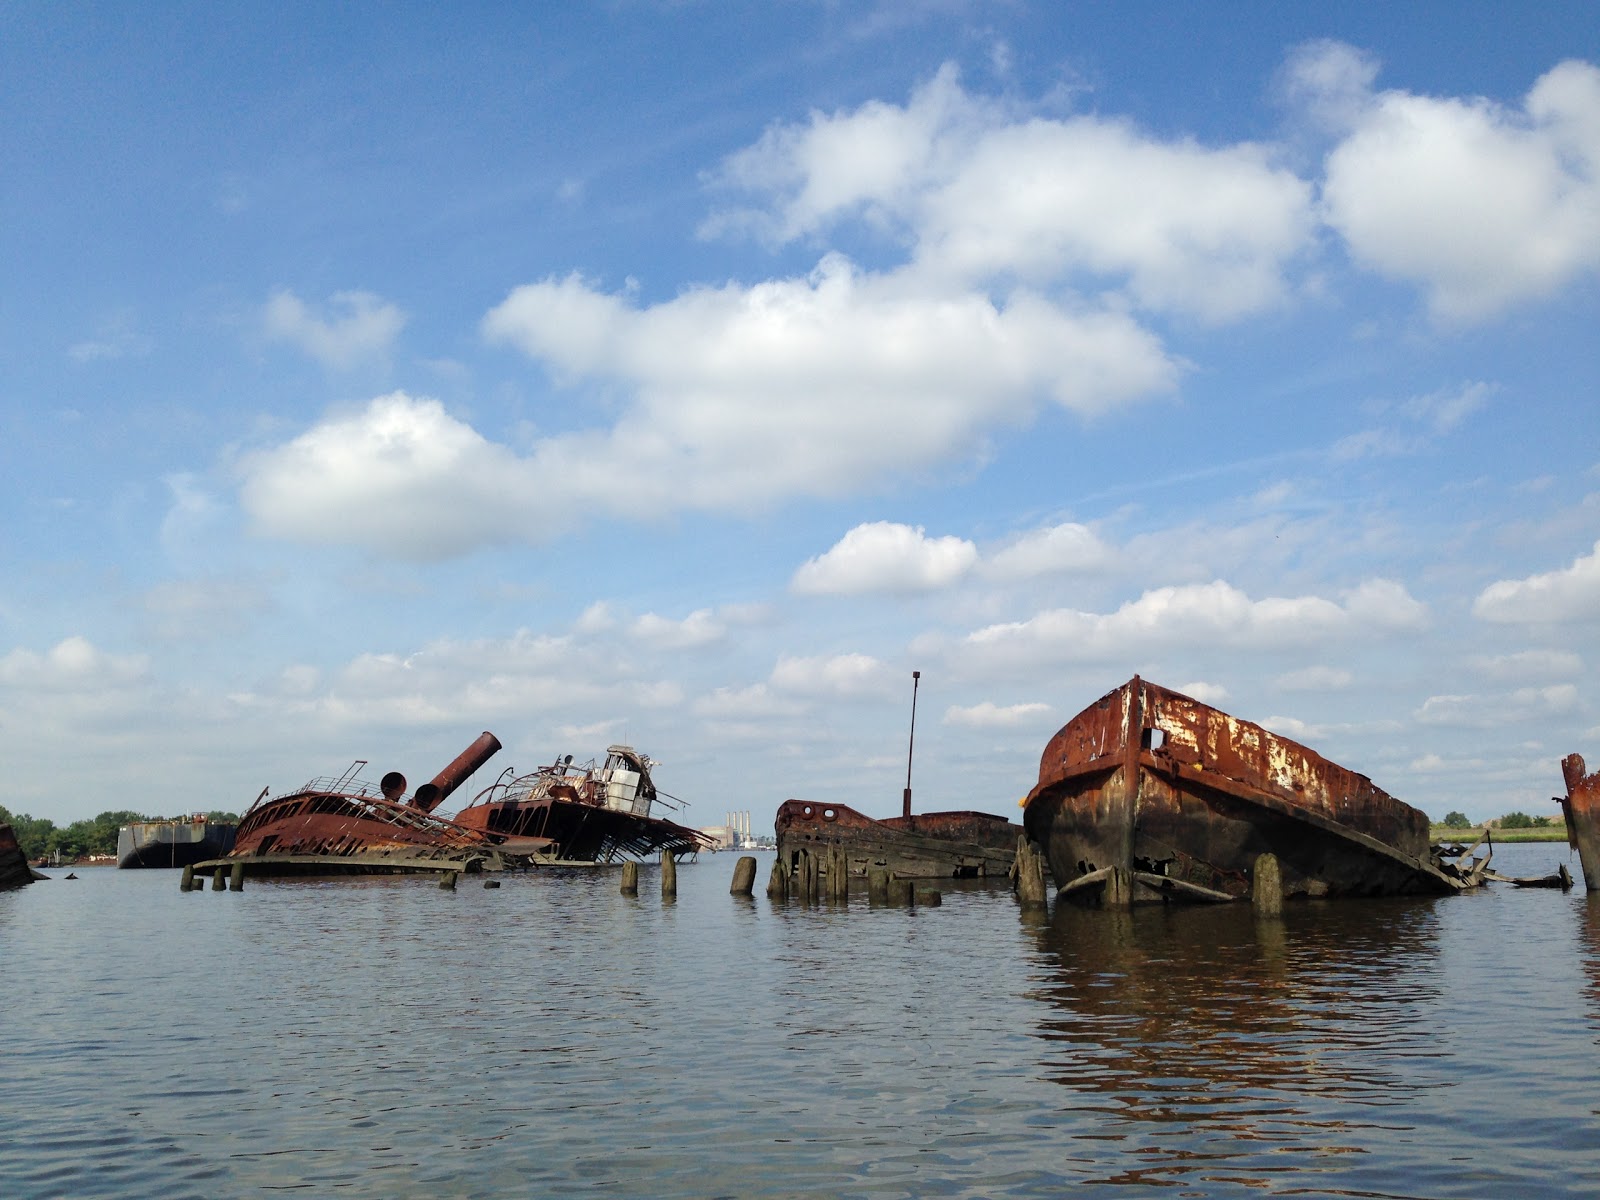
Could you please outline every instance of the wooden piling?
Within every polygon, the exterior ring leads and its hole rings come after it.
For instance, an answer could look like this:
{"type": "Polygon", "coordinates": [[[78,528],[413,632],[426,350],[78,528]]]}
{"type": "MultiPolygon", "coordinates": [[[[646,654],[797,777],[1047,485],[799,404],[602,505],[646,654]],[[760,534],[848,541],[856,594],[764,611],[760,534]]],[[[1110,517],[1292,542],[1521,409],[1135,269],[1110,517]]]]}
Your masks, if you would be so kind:
{"type": "Polygon", "coordinates": [[[636,896],[638,892],[638,865],[636,861],[628,860],[623,863],[620,891],[622,895],[636,896]]]}
{"type": "Polygon", "coordinates": [[[442,890],[456,890],[458,872],[451,870],[446,870],[441,872],[438,887],[442,890]]]}
{"type": "Polygon", "coordinates": [[[664,899],[675,899],[677,895],[677,874],[675,857],[669,852],[663,852],[660,865],[661,873],[661,894],[664,899]]]}
{"type": "Polygon", "coordinates": [[[915,903],[920,906],[935,907],[942,905],[942,893],[935,889],[920,889],[915,895],[915,903]]]}
{"type": "Polygon", "coordinates": [[[183,869],[180,884],[180,892],[188,892],[194,890],[194,870],[192,865],[186,865],[183,869]]]}
{"type": "Polygon", "coordinates": [[[1015,889],[1019,902],[1025,906],[1047,905],[1047,893],[1044,857],[1025,836],[1020,836],[1013,872],[1015,889]]]}
{"type": "Polygon", "coordinates": [[[244,884],[244,864],[240,861],[235,861],[232,865],[230,875],[229,890],[235,892],[242,892],[244,884]]]}
{"type": "Polygon", "coordinates": [[[1265,917],[1281,916],[1283,904],[1283,892],[1281,864],[1275,855],[1269,852],[1256,857],[1252,873],[1252,903],[1257,915],[1265,917]]]}
{"type": "Polygon", "coordinates": [[[497,889],[501,887],[501,881],[494,879],[484,880],[483,887],[486,889],[497,889]]]}
{"type": "Polygon", "coordinates": [[[757,865],[756,859],[752,856],[742,856],[737,860],[729,894],[747,896],[752,895],[757,865]]]}
{"type": "MultiPolygon", "coordinates": [[[[774,899],[787,899],[789,883],[788,876],[783,860],[779,859],[774,861],[767,888],[768,897],[774,899]]],[[[737,883],[737,868],[736,866],[735,883],[737,883]]]]}
{"type": "Polygon", "coordinates": [[[808,849],[803,851],[804,877],[803,895],[806,903],[815,903],[818,899],[819,870],[820,866],[819,857],[808,849]]]}
{"type": "Polygon", "coordinates": [[[222,867],[218,867],[214,870],[211,888],[212,891],[223,891],[226,887],[226,873],[222,867]]]}
{"type": "Polygon", "coordinates": [[[867,869],[867,883],[869,904],[886,904],[889,900],[889,892],[890,874],[887,868],[874,866],[867,869]]]}

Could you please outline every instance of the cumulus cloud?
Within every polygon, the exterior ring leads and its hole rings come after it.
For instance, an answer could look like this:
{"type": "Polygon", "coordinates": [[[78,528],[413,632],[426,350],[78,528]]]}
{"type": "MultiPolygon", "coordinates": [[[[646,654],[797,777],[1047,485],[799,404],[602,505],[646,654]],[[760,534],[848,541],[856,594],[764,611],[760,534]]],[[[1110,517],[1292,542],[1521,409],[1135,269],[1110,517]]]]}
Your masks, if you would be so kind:
{"type": "Polygon", "coordinates": [[[1547,686],[1518,688],[1508,693],[1486,694],[1442,694],[1428,697],[1415,713],[1415,719],[1421,724],[1465,728],[1499,728],[1511,722],[1569,714],[1577,710],[1579,698],[1577,686],[1570,684],[1556,684],[1547,686]]]}
{"type": "Polygon", "coordinates": [[[366,291],[336,292],[328,302],[329,315],[319,315],[293,293],[284,289],[273,294],[263,310],[263,327],[268,338],[293,344],[331,369],[347,369],[361,362],[385,357],[407,320],[401,309],[366,291]]]}
{"type": "Polygon", "coordinates": [[[1197,645],[1246,648],[1299,647],[1358,631],[1391,632],[1415,628],[1427,611],[1398,584],[1374,580],[1346,594],[1344,604],[1318,596],[1272,597],[1256,600],[1224,581],[1205,584],[1152,589],[1108,615],[1069,609],[1048,610],[1024,621],[997,624],[975,631],[964,640],[967,650],[1014,661],[1112,660],[1158,647],[1197,645]]]}
{"type": "Polygon", "coordinates": [[[1066,522],[1024,533],[990,554],[983,565],[984,574],[999,580],[1018,580],[1058,573],[1102,570],[1114,562],[1114,553],[1089,527],[1074,522],[1066,522]]]}
{"type": "Polygon", "coordinates": [[[1553,678],[1569,678],[1578,676],[1583,670],[1583,659],[1570,651],[1548,650],[1529,650],[1494,656],[1476,656],[1470,660],[1472,667],[1486,678],[1499,681],[1517,682],[1553,678]]]}
{"type": "Polygon", "coordinates": [[[959,727],[976,728],[1012,728],[1036,725],[1053,711],[1050,705],[1039,703],[1025,703],[1003,706],[986,701],[972,706],[949,706],[943,716],[943,724],[959,727]]]}
{"type": "Polygon", "coordinates": [[[648,613],[635,620],[630,631],[635,638],[661,648],[678,649],[701,647],[720,641],[727,634],[727,625],[709,609],[700,609],[679,620],[662,617],[654,613],[648,613]]]}
{"type": "Polygon", "coordinates": [[[937,590],[961,579],[971,570],[979,555],[974,544],[953,536],[929,538],[923,528],[883,521],[856,526],[823,555],[810,559],[795,572],[790,589],[801,595],[857,595],[872,592],[906,593],[937,590]]]}
{"type": "Polygon", "coordinates": [[[1578,557],[1569,567],[1517,580],[1501,580],[1487,586],[1474,601],[1473,612],[1478,618],[1498,623],[1552,624],[1600,619],[1600,541],[1596,541],[1591,553],[1578,557]]]}
{"type": "Polygon", "coordinates": [[[696,699],[691,706],[695,715],[707,718],[737,718],[743,720],[760,717],[800,715],[806,711],[805,703],[790,697],[777,694],[763,682],[741,688],[719,688],[696,699]]]}
{"type": "Polygon", "coordinates": [[[1314,228],[1310,186],[1273,162],[1269,150],[1248,143],[1217,148],[1148,137],[1125,122],[1098,118],[1044,119],[965,92],[953,67],[947,65],[902,106],[880,102],[771,128],[757,144],[728,158],[716,178],[761,198],[761,207],[726,211],[707,224],[708,233],[751,227],[778,241],[816,235],[843,219],[856,218],[908,244],[919,271],[943,278],[977,282],[999,278],[1076,282],[1093,289],[1117,287],[1143,307],[1222,321],[1261,309],[1282,297],[1285,265],[1309,246],[1314,228]]]}
{"type": "Polygon", "coordinates": [[[191,641],[202,638],[233,637],[246,630],[254,617],[270,609],[270,598],[258,585],[239,580],[210,578],[166,581],[151,588],[144,596],[144,609],[156,636],[171,641],[191,641]]]}
{"type": "Polygon", "coordinates": [[[770,676],[770,685],[780,691],[812,696],[852,697],[885,695],[893,691],[897,678],[886,664],[871,656],[860,654],[809,657],[785,656],[779,659],[770,676]]]}
{"type": "Polygon", "coordinates": [[[1582,61],[1563,62],[1538,79],[1519,107],[1477,98],[1435,98],[1393,90],[1373,93],[1364,62],[1347,47],[1324,42],[1299,56],[1295,72],[1297,94],[1325,117],[1344,120],[1344,136],[1325,159],[1322,201],[1327,222],[1343,237],[1356,261],[1386,276],[1420,285],[1436,318],[1452,322],[1480,321],[1521,302],[1547,297],[1578,276],[1600,270],[1600,68],[1582,61]]]}
{"type": "Polygon", "coordinates": [[[0,686],[44,693],[78,692],[123,687],[148,678],[149,662],[145,656],[112,654],[98,648],[85,637],[75,635],[64,639],[43,653],[19,647],[0,657],[0,686]]]}
{"type": "Polygon", "coordinates": [[[1353,682],[1353,675],[1349,670],[1319,665],[1283,674],[1274,681],[1276,686],[1287,691],[1323,691],[1344,689],[1353,682]]]}

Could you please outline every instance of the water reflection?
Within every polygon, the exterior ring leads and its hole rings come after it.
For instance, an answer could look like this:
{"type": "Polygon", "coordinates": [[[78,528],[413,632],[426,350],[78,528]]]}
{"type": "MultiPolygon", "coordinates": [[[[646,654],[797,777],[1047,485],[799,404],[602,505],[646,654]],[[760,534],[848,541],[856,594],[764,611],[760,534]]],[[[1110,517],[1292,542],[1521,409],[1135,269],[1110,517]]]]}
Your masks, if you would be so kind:
{"type": "Polygon", "coordinates": [[[1116,913],[1059,905],[1049,918],[1025,921],[1042,963],[1036,995],[1049,1004],[1038,1030],[1046,1076],[1068,1091],[1064,1107],[1084,1123],[1079,1140],[1117,1143],[1122,1167],[1103,1181],[1142,1184],[1189,1182],[1268,1188],[1286,1172],[1332,1167],[1343,1156],[1363,1154],[1381,1126],[1392,1141],[1397,1111],[1433,1085],[1407,1067],[1441,1053],[1420,1014],[1437,996],[1438,934],[1433,901],[1305,905],[1283,921],[1258,921],[1247,907],[1155,908],[1116,913]]]}

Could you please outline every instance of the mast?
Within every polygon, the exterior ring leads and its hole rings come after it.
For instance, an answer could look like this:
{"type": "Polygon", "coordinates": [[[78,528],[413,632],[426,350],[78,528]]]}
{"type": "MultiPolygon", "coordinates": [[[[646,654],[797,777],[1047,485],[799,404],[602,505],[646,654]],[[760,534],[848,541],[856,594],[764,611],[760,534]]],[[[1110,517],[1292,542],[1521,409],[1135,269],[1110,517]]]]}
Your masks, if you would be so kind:
{"type": "Polygon", "coordinates": [[[910,736],[908,744],[908,760],[906,784],[903,795],[903,816],[908,819],[911,817],[912,793],[911,783],[912,757],[914,750],[914,742],[915,720],[917,693],[920,677],[920,671],[913,671],[913,699],[911,711],[910,736]]]}

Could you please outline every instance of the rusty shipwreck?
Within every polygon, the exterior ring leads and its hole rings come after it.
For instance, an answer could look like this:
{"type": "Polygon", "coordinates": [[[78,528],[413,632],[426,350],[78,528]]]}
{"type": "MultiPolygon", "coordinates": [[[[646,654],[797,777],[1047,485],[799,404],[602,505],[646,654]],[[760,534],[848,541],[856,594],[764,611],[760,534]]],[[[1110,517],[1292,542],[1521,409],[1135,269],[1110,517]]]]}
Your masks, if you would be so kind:
{"type": "Polygon", "coordinates": [[[1566,822],[1569,846],[1578,851],[1587,892],[1600,892],[1600,772],[1586,774],[1586,763],[1581,755],[1574,753],[1565,757],[1561,764],[1567,795],[1556,799],[1561,805],[1566,822]]]}
{"type": "Polygon", "coordinates": [[[242,862],[251,875],[358,874],[497,869],[511,864],[544,846],[466,826],[434,813],[441,803],[502,747],[493,733],[485,732],[447,766],[408,798],[406,777],[396,770],[384,774],[376,788],[360,779],[366,760],[358,760],[340,777],[315,779],[292,791],[268,799],[265,791],[240,819],[232,850],[225,858],[197,865],[204,867],[242,862]]]}
{"type": "Polygon", "coordinates": [[[510,838],[536,848],[530,859],[537,865],[591,865],[660,853],[678,857],[711,847],[711,837],[653,813],[654,805],[671,806],[676,801],[656,788],[651,769],[661,764],[626,745],[611,745],[601,765],[592,760],[574,767],[572,754],[524,775],[505,774],[456,815],[459,825],[488,837],[510,838]]]}
{"type": "Polygon", "coordinates": [[[1379,789],[1367,777],[1332,763],[1303,745],[1135,676],[1072,718],[1045,746],[1036,785],[1024,800],[1026,835],[1043,850],[1060,896],[1111,907],[1150,902],[1224,902],[1250,898],[1258,863],[1281,878],[1281,895],[1321,897],[1454,893],[1482,882],[1489,858],[1448,860],[1430,848],[1428,816],[1379,789]]]}

